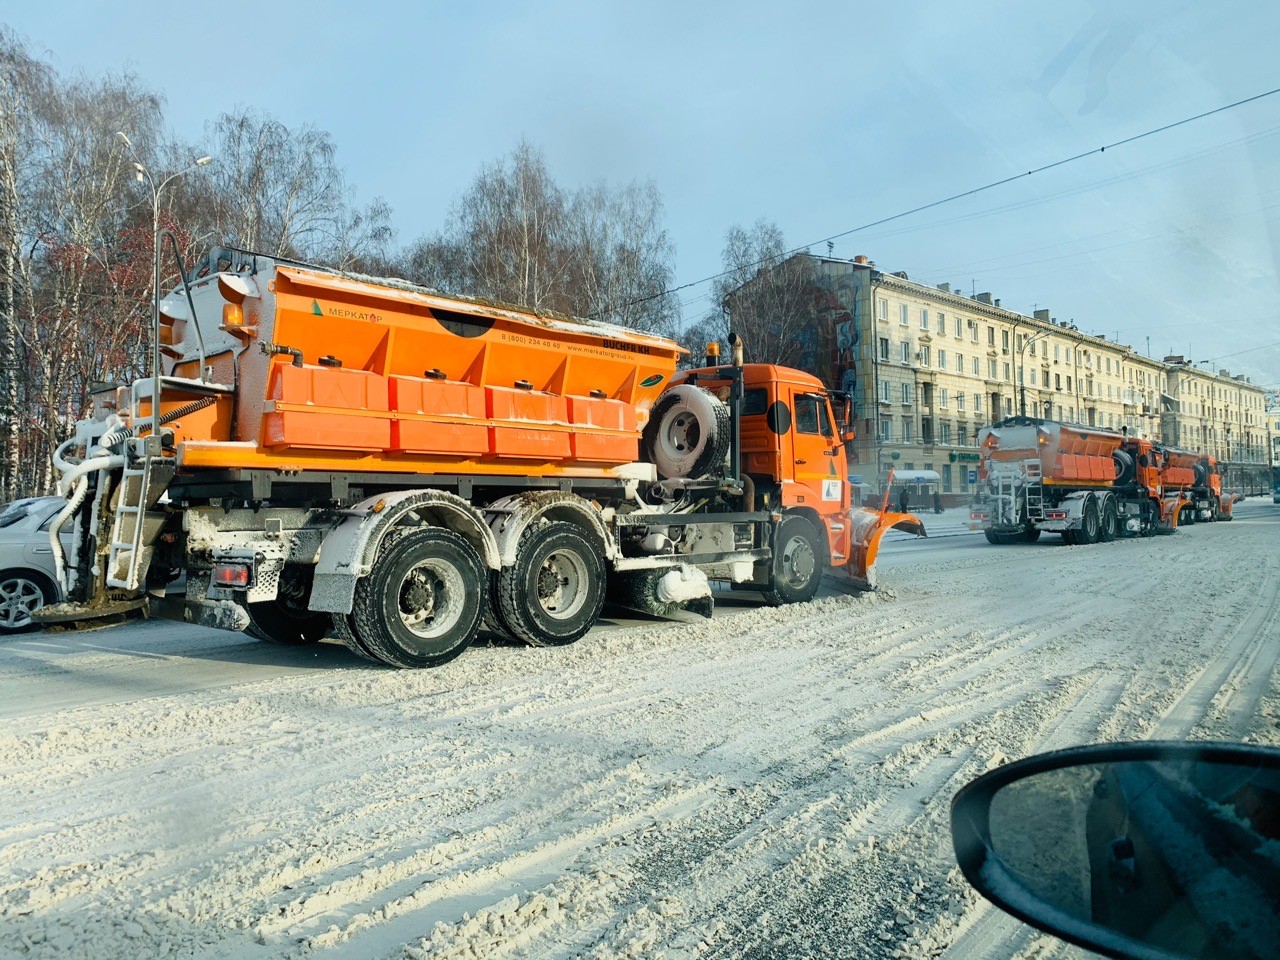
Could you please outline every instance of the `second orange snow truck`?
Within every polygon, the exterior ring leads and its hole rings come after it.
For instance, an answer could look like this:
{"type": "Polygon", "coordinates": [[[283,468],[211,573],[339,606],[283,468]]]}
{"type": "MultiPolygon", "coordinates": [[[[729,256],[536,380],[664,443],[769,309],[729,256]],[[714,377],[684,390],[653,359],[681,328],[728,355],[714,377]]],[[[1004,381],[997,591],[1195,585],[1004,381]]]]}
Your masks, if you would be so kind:
{"type": "Polygon", "coordinates": [[[1064,542],[1084,544],[1109,541],[1121,535],[1150,535],[1176,527],[1178,510],[1187,502],[1177,491],[1168,496],[1160,479],[1164,456],[1152,442],[1104,429],[1018,416],[985,427],[978,433],[981,454],[980,487],[971,512],[972,527],[983,530],[992,544],[1036,541],[1042,532],[1059,533],[1064,542]]]}
{"type": "Polygon", "coordinates": [[[670,340],[623,328],[440,294],[398,281],[350,276],[234,250],[217,250],[159,305],[153,375],[96,395],[94,413],[57,452],[66,504],[49,532],[67,602],[41,612],[45,622],[76,623],[134,608],[288,643],[314,642],[331,630],[360,655],[405,668],[437,665],[461,653],[483,624],[538,646],[570,643],[589,631],[609,590],[625,604],[660,613],[711,607],[710,580],[757,588],[774,604],[810,600],[828,569],[846,571],[853,583],[871,588],[880,535],[891,526],[924,532],[913,515],[851,510],[845,453],[849,402],[801,371],[709,355],[703,367],[676,373],[682,350],[670,340]],[[73,547],[64,554],[60,531],[70,531],[73,547]]]}

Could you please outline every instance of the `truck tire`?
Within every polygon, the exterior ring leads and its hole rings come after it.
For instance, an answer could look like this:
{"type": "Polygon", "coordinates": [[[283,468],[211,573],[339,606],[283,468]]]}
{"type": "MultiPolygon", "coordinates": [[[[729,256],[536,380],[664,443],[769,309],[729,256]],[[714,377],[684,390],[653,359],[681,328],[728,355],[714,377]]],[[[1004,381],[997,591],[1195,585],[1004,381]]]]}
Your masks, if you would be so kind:
{"type": "Polygon", "coordinates": [[[654,405],[642,435],[642,454],[647,461],[655,465],[660,478],[702,478],[723,464],[731,438],[728,408],[710,393],[695,386],[683,384],[667,390],[654,405]]]}
{"type": "Polygon", "coordinates": [[[484,611],[486,578],[484,567],[475,549],[458,534],[432,526],[391,533],[381,548],[370,574],[357,583],[350,622],[359,643],[381,662],[406,669],[438,666],[458,656],[474,640],[484,611]]]}
{"type": "Polygon", "coordinates": [[[1042,531],[1035,527],[1028,525],[1019,536],[1020,541],[1024,543],[1035,543],[1039,540],[1042,531]]]}
{"type": "Polygon", "coordinates": [[[1181,509],[1178,519],[1178,526],[1188,526],[1193,525],[1197,522],[1196,515],[1196,509],[1194,504],[1181,509]]]}
{"type": "Polygon", "coordinates": [[[331,615],[333,634],[352,652],[363,659],[380,664],[384,663],[360,640],[357,634],[350,614],[335,613],[331,615]]]}
{"type": "Polygon", "coordinates": [[[770,587],[762,593],[767,603],[774,606],[811,601],[820,587],[826,562],[825,545],[813,523],[803,516],[789,515],[782,520],[775,533],[773,554],[770,561],[770,587]]]}
{"type": "Polygon", "coordinates": [[[996,545],[1005,545],[1009,542],[1005,534],[988,529],[985,532],[986,539],[989,544],[996,545]]]}
{"type": "Polygon", "coordinates": [[[301,645],[315,643],[327,636],[331,625],[330,615],[297,608],[288,601],[277,599],[246,604],[245,608],[249,615],[251,625],[243,632],[260,640],[288,645],[301,645]]]}
{"type": "Polygon", "coordinates": [[[1095,500],[1090,499],[1086,504],[1084,509],[1080,528],[1076,532],[1076,542],[1083,545],[1087,545],[1097,543],[1101,535],[1101,520],[1098,506],[1095,500]]]}
{"type": "Polygon", "coordinates": [[[1099,536],[1101,542],[1113,542],[1119,534],[1119,517],[1114,499],[1109,498],[1104,501],[1101,513],[1101,521],[1099,536]]]}
{"type": "Polygon", "coordinates": [[[497,578],[497,621],[510,634],[532,646],[559,646],[573,643],[588,632],[599,616],[606,590],[606,571],[600,546],[574,523],[552,522],[529,527],[521,536],[514,564],[499,571],[497,578]]]}

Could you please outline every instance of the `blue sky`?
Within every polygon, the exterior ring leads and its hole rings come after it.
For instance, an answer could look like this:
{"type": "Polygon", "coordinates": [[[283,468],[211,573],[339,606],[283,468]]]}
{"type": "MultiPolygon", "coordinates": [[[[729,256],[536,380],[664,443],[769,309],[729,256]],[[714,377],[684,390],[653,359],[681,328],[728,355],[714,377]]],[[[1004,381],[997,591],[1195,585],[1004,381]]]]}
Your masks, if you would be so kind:
{"type": "MultiPolygon", "coordinates": [[[[545,152],[553,174],[565,184],[655,178],[665,197],[681,283],[716,272],[727,227],[769,217],[798,245],[1280,85],[1273,38],[1280,35],[1280,5],[1264,2],[896,3],[583,3],[548,0],[538,4],[283,3],[190,5],[83,2],[9,4],[2,17],[64,72],[130,69],[164,94],[175,133],[199,143],[204,122],[232,105],[253,105],[291,124],[313,123],[333,133],[344,168],[364,199],[382,195],[393,207],[401,242],[435,229],[476,170],[526,137],[545,152]]],[[[992,293],[1015,310],[1049,307],[1057,316],[1153,352],[1189,353],[1195,361],[1280,341],[1280,283],[1277,272],[1280,207],[1280,101],[1277,97],[836,243],[835,256],[867,253],[882,267],[992,293]]],[[[1225,358],[1221,364],[1269,385],[1280,383],[1280,346],[1225,358]]],[[[681,294],[690,320],[708,307],[705,285],[681,294]]]]}

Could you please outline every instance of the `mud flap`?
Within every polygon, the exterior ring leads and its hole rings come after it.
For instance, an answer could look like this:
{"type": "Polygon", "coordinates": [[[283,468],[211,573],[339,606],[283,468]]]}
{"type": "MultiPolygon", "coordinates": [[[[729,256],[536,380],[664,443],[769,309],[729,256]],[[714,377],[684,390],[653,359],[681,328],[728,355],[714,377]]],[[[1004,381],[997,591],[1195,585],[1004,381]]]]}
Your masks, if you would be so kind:
{"type": "Polygon", "coordinates": [[[882,536],[890,529],[900,529],[920,537],[928,537],[922,521],[914,514],[886,511],[873,511],[858,508],[850,511],[851,534],[850,539],[850,556],[844,568],[852,585],[859,589],[870,591],[876,589],[877,581],[875,565],[882,536]]]}

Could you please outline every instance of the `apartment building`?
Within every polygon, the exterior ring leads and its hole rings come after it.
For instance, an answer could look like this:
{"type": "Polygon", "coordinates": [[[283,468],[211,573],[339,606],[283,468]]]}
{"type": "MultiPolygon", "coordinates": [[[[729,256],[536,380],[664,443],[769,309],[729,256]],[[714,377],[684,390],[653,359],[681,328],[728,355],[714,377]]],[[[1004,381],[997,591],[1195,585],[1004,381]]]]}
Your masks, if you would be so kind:
{"type": "MultiPolygon", "coordinates": [[[[946,284],[930,285],[911,280],[906,273],[881,272],[866,256],[847,260],[801,254],[813,278],[813,325],[833,325],[835,337],[813,335],[809,339],[834,343],[831,367],[812,371],[853,398],[858,438],[852,446],[850,471],[878,487],[891,468],[935,470],[943,493],[954,501],[972,492],[978,463],[977,432],[982,425],[1017,413],[1110,428],[1168,442],[1169,407],[1179,401],[1170,377],[1182,377],[1184,368],[1146,357],[1127,345],[1079,330],[1072,322],[1056,320],[1048,309],[1036,309],[1030,317],[1005,308],[988,293],[963,294],[946,284]]],[[[1212,409],[1231,412],[1207,425],[1211,432],[1233,425],[1236,454],[1252,457],[1263,391],[1240,378],[1227,377],[1232,393],[1212,409]]],[[[736,297],[732,293],[725,304],[732,318],[736,297]]],[[[1258,448],[1258,462],[1265,462],[1266,450],[1258,448]]],[[[1221,376],[1210,378],[1224,388],[1221,376]]],[[[749,296],[750,283],[739,290],[749,296]]]]}
{"type": "Polygon", "coordinates": [[[1270,434],[1264,389],[1224,369],[1215,372],[1198,368],[1181,356],[1167,356],[1164,360],[1169,373],[1162,428],[1164,441],[1171,445],[1210,453],[1224,464],[1227,485],[1255,491],[1266,487],[1270,434]]]}

